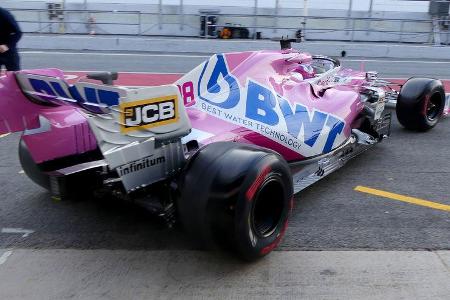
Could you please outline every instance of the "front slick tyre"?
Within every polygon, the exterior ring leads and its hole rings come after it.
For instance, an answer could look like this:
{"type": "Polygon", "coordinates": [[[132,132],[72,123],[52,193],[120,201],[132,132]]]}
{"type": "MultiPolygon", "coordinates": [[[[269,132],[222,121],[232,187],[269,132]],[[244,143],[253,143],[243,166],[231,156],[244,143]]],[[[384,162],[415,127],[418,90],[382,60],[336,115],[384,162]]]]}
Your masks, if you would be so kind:
{"type": "Polygon", "coordinates": [[[438,80],[425,78],[410,78],[402,87],[399,94],[396,107],[396,112],[399,122],[407,129],[417,131],[426,131],[432,129],[439,121],[443,114],[445,103],[445,92],[442,82],[438,80]]]}
{"type": "Polygon", "coordinates": [[[204,246],[209,248],[218,245],[225,249],[231,250],[244,260],[253,261],[266,255],[276,248],[284,235],[292,206],[293,191],[292,180],[289,167],[285,160],[276,153],[266,149],[249,145],[222,142],[209,145],[202,149],[191,159],[186,168],[182,188],[182,194],[178,204],[178,209],[181,221],[185,229],[204,246]]]}

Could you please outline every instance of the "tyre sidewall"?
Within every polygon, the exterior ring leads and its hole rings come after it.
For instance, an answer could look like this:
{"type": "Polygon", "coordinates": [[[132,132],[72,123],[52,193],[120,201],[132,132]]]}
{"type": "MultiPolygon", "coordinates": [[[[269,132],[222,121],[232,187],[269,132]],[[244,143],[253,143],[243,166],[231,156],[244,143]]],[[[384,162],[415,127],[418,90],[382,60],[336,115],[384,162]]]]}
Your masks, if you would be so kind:
{"type": "Polygon", "coordinates": [[[24,140],[21,138],[18,151],[20,164],[26,175],[35,183],[47,190],[50,190],[50,177],[43,172],[41,170],[32,157],[26,144],[24,140]]]}
{"type": "Polygon", "coordinates": [[[443,114],[445,103],[445,95],[442,84],[440,81],[432,79],[416,78],[412,78],[407,81],[401,90],[397,104],[396,111],[398,120],[405,128],[413,130],[424,131],[433,128],[439,121],[443,114]],[[441,94],[441,105],[439,113],[432,121],[427,116],[427,108],[432,96],[436,94],[441,94]]]}
{"type": "Polygon", "coordinates": [[[429,119],[427,115],[427,109],[429,104],[431,100],[431,96],[438,92],[437,88],[436,87],[432,89],[431,88],[430,92],[423,96],[423,100],[419,102],[419,108],[422,114],[423,120],[426,125],[430,128],[434,127],[439,121],[443,114],[444,110],[445,102],[445,98],[442,104],[441,102],[441,108],[439,114],[432,120],[429,119]]]}
{"type": "MultiPolygon", "coordinates": [[[[279,243],[284,233],[292,206],[293,182],[288,164],[281,156],[270,150],[256,146],[226,142],[218,142],[206,146],[190,159],[184,170],[179,184],[181,189],[180,198],[177,202],[177,208],[181,223],[186,231],[193,237],[202,248],[213,249],[221,248],[233,252],[246,261],[253,261],[271,252],[279,243]],[[268,238],[258,239],[256,243],[252,243],[253,237],[249,220],[253,206],[253,202],[247,200],[246,194],[249,189],[268,166],[270,170],[267,179],[276,178],[280,183],[284,195],[279,195],[279,200],[282,201],[280,221],[268,238]]],[[[254,187],[256,196],[266,177],[254,187]]]]}
{"type": "Polygon", "coordinates": [[[253,260],[265,256],[277,247],[284,235],[292,208],[292,180],[286,166],[274,155],[269,155],[257,163],[255,167],[250,171],[245,180],[241,190],[236,204],[235,227],[236,245],[238,253],[246,260],[253,260]],[[254,231],[251,220],[251,216],[255,204],[255,200],[259,195],[260,189],[271,180],[275,180],[281,183],[283,190],[283,195],[279,195],[279,200],[283,202],[283,209],[280,220],[274,231],[268,237],[261,237],[254,231]],[[252,199],[248,199],[247,193],[254,183],[257,183],[257,189],[252,199]],[[258,182],[263,174],[264,180],[258,182]],[[271,170],[267,173],[267,169],[271,170]]]}

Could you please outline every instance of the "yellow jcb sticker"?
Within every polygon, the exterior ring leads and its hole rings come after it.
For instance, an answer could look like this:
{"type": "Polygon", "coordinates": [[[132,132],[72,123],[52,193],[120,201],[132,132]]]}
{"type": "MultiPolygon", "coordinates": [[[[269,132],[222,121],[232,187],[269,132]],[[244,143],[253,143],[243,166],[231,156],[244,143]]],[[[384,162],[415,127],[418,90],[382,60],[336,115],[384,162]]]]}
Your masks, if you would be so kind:
{"type": "Polygon", "coordinates": [[[178,111],[178,95],[172,95],[168,96],[123,103],[120,104],[121,114],[121,132],[123,133],[165,125],[175,123],[179,120],[178,111]]]}

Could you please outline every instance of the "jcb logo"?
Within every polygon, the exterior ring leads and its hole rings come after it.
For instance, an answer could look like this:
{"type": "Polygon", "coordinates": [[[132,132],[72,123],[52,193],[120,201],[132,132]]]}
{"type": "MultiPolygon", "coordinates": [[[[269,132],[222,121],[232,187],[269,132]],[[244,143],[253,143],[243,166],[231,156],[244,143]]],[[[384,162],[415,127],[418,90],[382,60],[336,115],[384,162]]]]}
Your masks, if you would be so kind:
{"type": "Polygon", "coordinates": [[[178,112],[177,108],[178,98],[176,95],[151,99],[133,102],[123,103],[120,105],[122,113],[122,132],[125,133],[132,131],[175,123],[178,121],[178,112]]]}

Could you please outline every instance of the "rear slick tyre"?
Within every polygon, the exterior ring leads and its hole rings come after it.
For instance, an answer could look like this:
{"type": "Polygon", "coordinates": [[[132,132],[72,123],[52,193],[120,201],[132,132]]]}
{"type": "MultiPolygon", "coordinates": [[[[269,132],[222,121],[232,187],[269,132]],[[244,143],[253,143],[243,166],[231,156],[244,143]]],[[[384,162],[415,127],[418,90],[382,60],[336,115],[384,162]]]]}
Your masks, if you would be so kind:
{"type": "Polygon", "coordinates": [[[19,143],[19,147],[18,151],[19,159],[21,166],[24,172],[33,182],[47,190],[50,190],[50,180],[49,176],[42,172],[37,164],[36,164],[31,155],[26,144],[22,138],[19,143]]]}
{"type": "Polygon", "coordinates": [[[231,250],[244,260],[253,261],[266,255],[278,246],[286,230],[288,219],[292,210],[293,186],[289,167],[285,160],[273,151],[255,146],[232,143],[222,142],[209,145],[202,149],[189,161],[184,173],[181,190],[181,195],[177,206],[182,225],[200,244],[209,248],[213,248],[217,245],[225,249],[231,250]]]}

